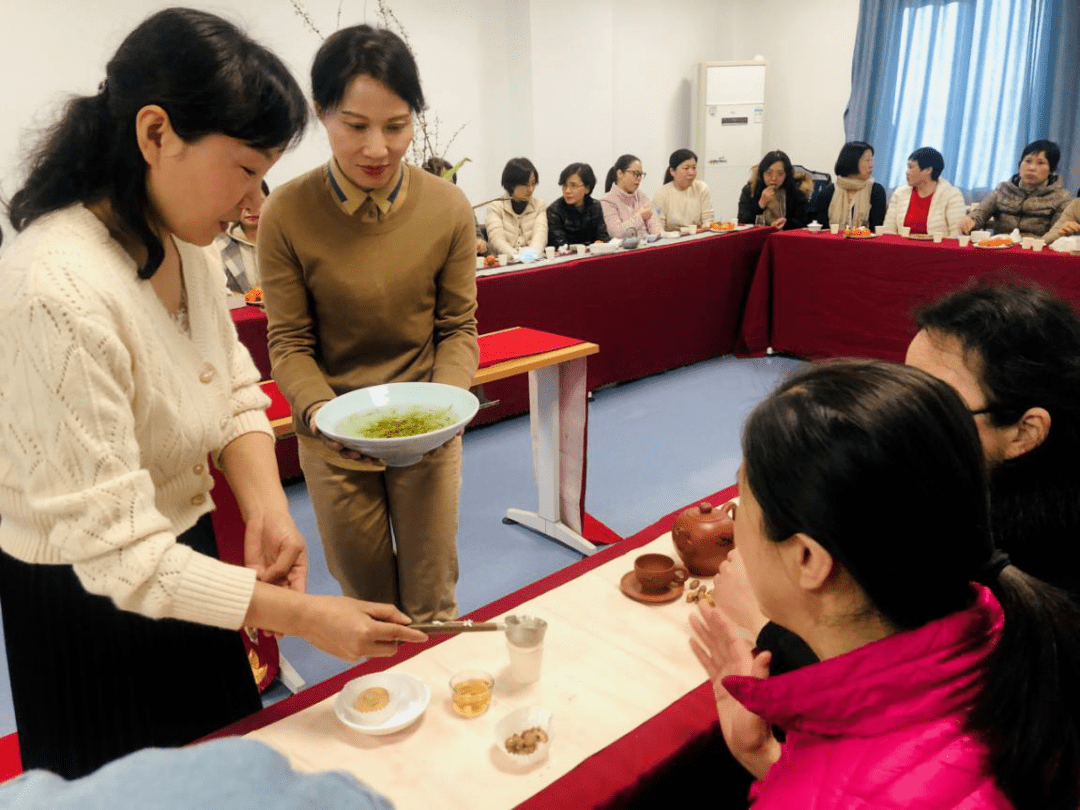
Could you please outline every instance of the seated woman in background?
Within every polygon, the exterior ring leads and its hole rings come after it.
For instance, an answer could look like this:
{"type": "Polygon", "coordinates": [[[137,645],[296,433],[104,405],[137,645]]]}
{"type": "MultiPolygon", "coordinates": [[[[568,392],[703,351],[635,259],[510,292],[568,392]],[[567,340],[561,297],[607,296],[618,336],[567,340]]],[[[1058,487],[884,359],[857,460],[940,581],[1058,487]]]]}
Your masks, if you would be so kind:
{"type": "Polygon", "coordinates": [[[931,234],[938,233],[953,235],[958,233],[965,215],[965,204],[962,192],[940,176],[945,164],[942,154],[929,146],[914,151],[908,158],[906,177],[907,184],[896,189],[891,198],[885,218],[884,226],[887,233],[900,233],[900,227],[909,227],[912,234],[931,234]]]}
{"type": "MultiPolygon", "coordinates": [[[[424,171],[450,181],[457,186],[457,173],[453,172],[449,177],[445,175],[453,169],[453,165],[445,159],[440,157],[430,157],[420,165],[424,171]]],[[[480,256],[488,255],[488,245],[483,236],[479,223],[475,223],[476,243],[476,254],[480,256]]]]}
{"type": "Polygon", "coordinates": [[[486,224],[489,247],[493,254],[517,255],[522,248],[529,247],[541,253],[547,242],[547,229],[546,204],[538,197],[532,195],[538,180],[538,174],[533,164],[526,158],[513,158],[507,162],[502,174],[501,183],[508,196],[487,206],[486,224]]]}
{"type": "Polygon", "coordinates": [[[804,638],[821,661],[785,675],[769,677],[770,653],[756,654],[722,610],[705,605],[690,619],[696,635],[691,644],[712,681],[723,734],[734,756],[760,780],[752,789],[755,810],[803,806],[826,810],[859,806],[883,808],[1075,808],[1080,800],[1080,722],[1075,684],[1080,676],[1080,651],[1076,631],[1080,613],[1066,596],[1021,572],[994,545],[989,524],[985,467],[976,429],[967,406],[948,384],[914,368],[877,361],[850,360],[808,366],[756,407],[745,424],[735,536],[751,586],[766,616],[804,638]],[[786,731],[782,746],[771,733],[770,723],[786,731]]]}
{"type": "Polygon", "coordinates": [[[629,235],[632,229],[640,236],[648,234],[660,235],[661,229],[659,218],[653,216],[654,211],[648,197],[638,189],[645,175],[639,158],[630,154],[624,154],[618,158],[607,174],[605,185],[606,196],[602,198],[605,226],[611,237],[620,238],[629,235]]]}
{"type": "Polygon", "coordinates": [[[776,150],[767,153],[751,172],[750,180],[742,189],[738,209],[738,222],[745,224],[762,224],[785,230],[805,227],[808,221],[808,201],[813,188],[813,179],[806,175],[795,176],[790,159],[783,151],[776,150]]]}
{"type": "Polygon", "coordinates": [[[1049,231],[1043,237],[1047,244],[1051,243],[1060,237],[1074,235],[1080,232],[1080,199],[1071,202],[1049,231]]]}
{"type": "Polygon", "coordinates": [[[838,224],[841,230],[858,227],[874,228],[884,222],[886,210],[886,195],[883,186],[873,180],[874,148],[864,141],[851,141],[842,147],[834,167],[836,181],[825,186],[817,201],[816,220],[824,225],[838,224]]]}
{"type": "Polygon", "coordinates": [[[269,194],[269,187],[263,180],[260,190],[260,194],[251,200],[247,207],[242,207],[240,219],[216,237],[210,249],[219,257],[223,267],[228,289],[235,293],[247,293],[251,288],[262,285],[256,255],[256,240],[262,206],[269,194]]]}
{"type": "Polygon", "coordinates": [[[671,154],[664,178],[664,183],[653,199],[654,206],[658,209],[661,229],[673,231],[685,226],[698,227],[706,226],[713,221],[713,210],[709,188],[703,181],[697,179],[697,155],[689,149],[679,149],[671,154]]]}
{"type": "Polygon", "coordinates": [[[600,202],[590,197],[596,182],[595,174],[587,163],[572,163],[563,169],[559,177],[559,183],[563,196],[547,207],[548,245],[556,247],[573,244],[587,244],[597,241],[607,242],[609,238],[600,202]]]}
{"type": "Polygon", "coordinates": [[[1048,140],[1037,140],[1027,145],[1023,150],[1017,173],[1008,181],[1002,183],[976,206],[960,223],[960,232],[968,234],[973,230],[982,228],[991,222],[994,233],[1009,233],[1018,228],[1022,236],[1043,237],[1060,217],[1073,197],[1054,173],[1060,157],[1060,150],[1057,144],[1048,140]]]}

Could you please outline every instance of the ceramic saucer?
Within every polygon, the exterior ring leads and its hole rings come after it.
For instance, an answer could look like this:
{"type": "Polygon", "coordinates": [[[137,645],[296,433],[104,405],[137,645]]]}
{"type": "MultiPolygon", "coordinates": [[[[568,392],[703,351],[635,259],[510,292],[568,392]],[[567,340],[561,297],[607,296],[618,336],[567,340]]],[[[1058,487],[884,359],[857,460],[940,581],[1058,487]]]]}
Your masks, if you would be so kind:
{"type": "Polygon", "coordinates": [[[620,582],[620,589],[624,595],[636,601],[654,604],[670,602],[679,598],[684,590],[684,583],[672,581],[666,589],[657,591],[645,591],[636,577],[635,573],[632,569],[624,575],[620,582]]]}

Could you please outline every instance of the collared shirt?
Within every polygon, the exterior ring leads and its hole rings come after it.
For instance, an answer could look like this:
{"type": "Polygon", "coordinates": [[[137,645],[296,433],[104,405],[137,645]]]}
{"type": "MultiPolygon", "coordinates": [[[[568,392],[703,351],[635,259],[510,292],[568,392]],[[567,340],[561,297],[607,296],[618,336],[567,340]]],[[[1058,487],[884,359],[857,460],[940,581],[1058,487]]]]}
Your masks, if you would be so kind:
{"type": "Polygon", "coordinates": [[[350,180],[339,167],[336,160],[332,158],[327,164],[328,177],[336,202],[345,213],[351,216],[359,211],[362,221],[381,221],[392,211],[400,206],[406,197],[408,185],[408,172],[404,172],[404,164],[400,165],[393,179],[381,188],[370,190],[363,189],[350,180]]]}
{"type": "Polygon", "coordinates": [[[236,222],[226,231],[215,238],[214,244],[219,252],[225,275],[228,288],[236,293],[246,293],[251,287],[260,285],[260,276],[257,265],[255,245],[249,241],[243,231],[241,223],[236,222]]]}

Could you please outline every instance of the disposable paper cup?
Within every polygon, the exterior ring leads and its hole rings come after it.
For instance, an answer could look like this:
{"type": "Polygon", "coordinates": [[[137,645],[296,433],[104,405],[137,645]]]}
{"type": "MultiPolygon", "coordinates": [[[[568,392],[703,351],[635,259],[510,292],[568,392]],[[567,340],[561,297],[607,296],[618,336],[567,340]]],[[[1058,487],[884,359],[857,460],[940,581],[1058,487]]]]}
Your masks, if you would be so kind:
{"type": "Polygon", "coordinates": [[[901,226],[899,229],[900,235],[905,238],[909,237],[910,233],[910,226],[901,226]]]}
{"type": "Polygon", "coordinates": [[[967,235],[959,235],[957,238],[960,247],[965,247],[969,244],[971,237],[967,235]]]}
{"type": "Polygon", "coordinates": [[[483,269],[485,265],[485,260],[484,262],[485,257],[481,256],[476,256],[476,269],[478,270],[483,269]]]}
{"type": "Polygon", "coordinates": [[[886,230],[884,225],[875,226],[875,232],[878,236],[885,235],[886,230]]]}
{"type": "Polygon", "coordinates": [[[942,244],[944,236],[940,233],[933,233],[933,242],[936,244],[942,244]]]}
{"type": "Polygon", "coordinates": [[[509,254],[500,254],[498,257],[498,262],[500,266],[507,266],[509,259],[509,254]]]}
{"type": "Polygon", "coordinates": [[[555,247],[551,246],[547,246],[544,251],[547,259],[553,259],[555,256],[555,247]]]}
{"type": "Polygon", "coordinates": [[[576,244],[572,246],[577,255],[586,255],[586,245],[582,244],[576,244]]]}
{"type": "Polygon", "coordinates": [[[831,223],[829,227],[831,234],[836,235],[839,233],[839,223],[831,223]]]}
{"type": "Polygon", "coordinates": [[[1042,251],[1045,246],[1045,242],[1040,239],[1033,240],[1031,248],[1032,248],[1033,252],[1038,252],[1042,251]]]}

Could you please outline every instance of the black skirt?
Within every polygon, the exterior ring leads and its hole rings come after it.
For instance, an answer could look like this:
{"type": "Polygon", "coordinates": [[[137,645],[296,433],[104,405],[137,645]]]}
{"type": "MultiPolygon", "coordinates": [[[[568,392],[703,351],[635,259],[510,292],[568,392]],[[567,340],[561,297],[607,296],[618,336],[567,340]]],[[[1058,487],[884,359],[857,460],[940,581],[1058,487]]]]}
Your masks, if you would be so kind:
{"type": "MultiPolygon", "coordinates": [[[[144,747],[172,747],[186,744],[262,708],[240,633],[171,619],[155,620],[117,609],[109,598],[86,593],[70,566],[26,564],[0,552],[0,602],[3,612],[4,633],[23,768],[45,768],[69,779],[86,775],[106,763],[144,747]]],[[[209,514],[177,539],[201,553],[218,557],[209,514]]]]}

